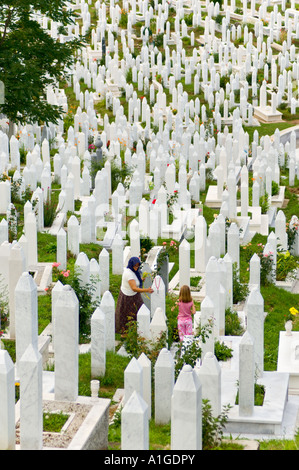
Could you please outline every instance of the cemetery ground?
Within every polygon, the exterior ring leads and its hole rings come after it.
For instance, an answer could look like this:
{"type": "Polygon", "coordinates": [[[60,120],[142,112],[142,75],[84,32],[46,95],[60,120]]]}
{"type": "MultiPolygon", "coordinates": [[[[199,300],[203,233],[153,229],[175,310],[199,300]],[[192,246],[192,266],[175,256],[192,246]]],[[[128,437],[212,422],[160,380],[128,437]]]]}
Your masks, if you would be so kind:
{"type": "MultiPolygon", "coordinates": [[[[200,209],[209,230],[225,209],[208,205],[208,189],[222,184],[213,174],[220,153],[204,152],[205,170],[197,161],[185,160],[182,130],[190,129],[192,146],[198,133],[211,150],[227,136],[239,133],[246,152],[240,148],[237,163],[245,167],[255,148],[255,157],[261,157],[263,145],[269,150],[279,131],[290,129],[299,123],[298,107],[290,97],[295,88],[286,87],[286,77],[299,76],[295,59],[298,54],[299,29],[288,34],[284,18],[285,10],[298,10],[299,5],[291,2],[259,7],[259,16],[246,14],[247,4],[238,1],[229,3],[234,13],[230,16],[220,1],[217,6],[192,3],[197,12],[190,10],[191,3],[183,4],[151,1],[150,6],[155,14],[147,17],[139,12],[138,21],[131,21],[128,5],[122,2],[123,10],[117,11],[113,1],[104,13],[98,2],[76,2],[76,27],[95,30],[90,43],[78,58],[77,68],[73,70],[73,83],[61,81],[58,87],[67,104],[63,124],[43,137],[42,159],[49,165],[52,176],[50,194],[43,207],[43,229],[37,231],[37,261],[51,267],[51,281],[38,296],[38,335],[48,330],[52,320],[52,291],[58,280],[71,286],[79,297],[80,309],[79,397],[91,397],[91,353],[87,352],[90,342],[90,320],[97,303],[78,281],[76,270],[77,254],[68,249],[65,268],[61,271],[56,264],[59,247],[57,234],[51,236],[50,229],[59,214],[63,198],[69,205],[62,226],[69,235],[69,221],[75,218],[84,229],[84,199],[79,191],[70,204],[65,182],[62,188],[56,157],[61,158],[61,145],[67,142],[72,156],[80,154],[79,174],[88,167],[93,178],[105,168],[104,160],[97,165],[90,164],[90,156],[96,148],[98,131],[102,138],[104,158],[111,173],[111,195],[116,195],[119,185],[133,195],[135,178],[127,162],[141,163],[135,153],[145,155],[142,178],[148,185],[142,196],[152,207],[158,197],[159,174],[151,164],[151,154],[156,137],[166,148],[163,127],[169,134],[169,121],[176,141],[167,158],[175,169],[175,181],[184,183],[184,174],[188,175],[189,190],[192,173],[205,174],[204,189],[200,186],[200,199],[184,202],[193,209],[200,209]],[[259,102],[282,114],[282,121],[271,123],[254,120],[253,109],[259,102]],[[147,54],[149,64],[152,60],[149,52],[153,45],[157,63],[150,71],[144,66],[144,77],[136,67],[139,59],[147,54]],[[182,64],[183,73],[173,64],[171,79],[169,80],[170,59],[181,55],[189,59],[182,64]],[[223,56],[228,53],[239,69],[232,79],[232,71],[223,67],[223,56]],[[196,48],[205,52],[197,69],[189,62],[196,48]],[[128,123],[120,120],[127,116],[133,130],[130,137],[122,130],[128,123]],[[96,35],[104,37],[108,46],[105,57],[96,35]],[[159,29],[163,9],[167,12],[167,28],[163,18],[162,33],[159,29]],[[151,36],[146,36],[146,29],[153,32],[154,44],[150,44],[151,36]],[[223,50],[218,44],[227,40],[230,46],[223,50]],[[97,67],[97,74],[91,79],[91,70],[97,67]],[[253,68],[247,60],[252,52],[253,68]],[[145,107],[144,102],[154,107],[153,111],[145,107]],[[185,98],[193,104],[186,107],[185,98]],[[220,118],[226,119],[228,123],[224,126],[220,118]],[[259,101],[254,94],[254,87],[259,95],[259,101]],[[212,87],[219,81],[218,91],[212,87]],[[145,20],[150,25],[144,29],[145,20]]],[[[275,232],[274,221],[267,235],[256,233],[248,242],[240,244],[238,270],[234,264],[233,281],[233,306],[225,311],[225,337],[244,335],[244,327],[238,315],[244,308],[250,281],[250,264],[253,254],[261,254],[260,290],[265,310],[263,363],[265,371],[277,371],[280,332],[285,331],[285,322],[291,307],[298,308],[299,290],[291,292],[278,286],[298,267],[299,256],[277,252],[276,283],[269,278],[272,268],[263,255],[270,234],[275,232]]],[[[110,412],[109,449],[121,449],[121,412],[116,392],[124,389],[124,373],[132,358],[138,358],[143,351],[151,360],[152,378],[156,359],[164,345],[174,352],[178,346],[177,311],[174,307],[178,296],[177,285],[167,291],[165,297],[167,333],[153,343],[138,335],[136,323],[132,322],[125,335],[115,335],[116,352],[107,351],[105,373],[96,377],[100,382],[99,397],[111,399],[110,412]]],[[[299,189],[298,170],[293,167],[291,143],[279,157],[285,159],[284,166],[279,160],[279,182],[274,182],[273,172],[270,190],[272,197],[281,186],[285,192],[280,212],[284,214],[290,242],[292,234],[289,226],[292,217],[299,217],[299,189]]],[[[16,212],[0,215],[9,222],[8,241],[20,240],[25,230],[25,215],[34,192],[29,184],[20,195],[22,179],[14,180],[15,168],[10,166],[1,176],[1,182],[11,181],[11,201],[16,212]]],[[[183,231],[178,241],[159,236],[154,241],[149,237],[139,238],[143,263],[156,246],[169,251],[169,286],[181,270],[179,246],[185,237],[190,246],[190,269],[195,269],[195,237],[192,231],[183,231]]],[[[225,439],[215,443],[214,435],[221,432],[227,416],[212,419],[207,402],[203,402],[203,449],[244,449],[244,441],[233,440],[224,433],[225,439]]],[[[152,417],[149,426],[150,449],[169,450],[171,445],[171,425],[156,425],[152,417]]],[[[292,439],[259,439],[259,449],[299,450],[299,430],[292,439]]],[[[121,275],[114,272],[116,256],[109,245],[109,290],[116,305],[121,283],[121,275]]],[[[130,223],[140,216],[139,207],[132,216],[128,197],[126,214],[122,213],[122,228],[124,248],[130,247],[130,223]]],[[[21,170],[25,176],[31,154],[24,143],[30,136],[23,136],[19,128],[17,136],[21,170]]],[[[89,260],[98,259],[104,247],[97,241],[78,244],[79,252],[85,254],[89,260]]],[[[201,311],[202,276],[189,277],[197,312],[201,311]]],[[[44,431],[61,429],[66,418],[63,413],[53,416],[50,424],[48,413],[44,417],[44,431]]],[[[215,357],[223,364],[231,359],[231,350],[226,344],[215,342],[215,357]]],[[[182,361],[176,354],[176,378],[185,362],[194,366],[199,355],[195,345],[189,356],[182,361]]],[[[248,164],[248,206],[253,205],[256,174],[248,164]]],[[[15,341],[7,338],[4,331],[2,342],[12,359],[16,363],[15,341]]],[[[263,216],[270,213],[271,203],[264,197],[257,202],[263,216]]],[[[263,402],[263,387],[255,386],[255,406],[263,402]]],[[[241,184],[235,186],[238,205],[242,204],[241,184]]],[[[226,236],[234,221],[225,216],[226,236]]],[[[268,181],[260,167],[256,172],[261,180],[268,181]]],[[[50,357],[45,369],[53,371],[55,367],[50,357]]],[[[55,25],[48,22],[49,32],[55,36],[55,25]]],[[[59,97],[50,89],[49,99],[55,101],[59,97]]],[[[293,332],[299,331],[298,317],[293,323],[293,332]]],[[[177,217],[168,210],[169,224],[177,217]]],[[[1,327],[5,330],[7,320],[3,314],[1,327]]],[[[108,232],[101,226],[99,239],[108,232]]],[[[176,205],[178,200],[172,194],[171,204],[176,205]]],[[[109,212],[113,204],[111,196],[108,202],[109,212]]],[[[105,224],[111,217],[110,211],[105,217],[105,224]]],[[[46,188],[39,180],[36,186],[46,188]]],[[[118,210],[122,197],[117,197],[118,210]]],[[[100,183],[105,188],[105,176],[100,183]]],[[[182,196],[187,194],[187,184],[182,196]]],[[[19,398],[16,384],[16,400],[19,398]]],[[[91,189],[88,182],[88,196],[91,189]]]]}
{"type": "MultiPolygon", "coordinates": [[[[127,348],[131,354],[126,357],[108,351],[106,357],[106,373],[104,377],[98,377],[101,383],[99,397],[112,399],[111,414],[115,413],[115,423],[110,426],[109,439],[109,449],[120,449],[120,413],[118,409],[119,404],[112,401],[117,389],[122,389],[124,385],[124,371],[133,355],[138,358],[142,351],[149,352],[148,346],[143,338],[136,336],[134,329],[129,340],[133,343],[127,348]]],[[[265,304],[266,317],[264,334],[265,348],[265,370],[277,370],[277,360],[279,332],[284,329],[285,315],[281,314],[286,311],[285,305],[298,305],[299,294],[290,293],[269,283],[260,287],[265,304]]],[[[239,301],[240,306],[244,300],[244,294],[241,289],[249,283],[248,261],[251,255],[247,251],[258,252],[258,245],[265,245],[267,237],[256,234],[248,246],[241,247],[240,256],[240,283],[236,283],[234,295],[239,301]]],[[[38,250],[40,262],[55,263],[57,248],[56,237],[44,232],[38,234],[38,250]]],[[[170,425],[156,425],[153,419],[150,424],[150,449],[169,449],[170,443],[170,425]]],[[[90,396],[90,382],[91,378],[90,367],[91,356],[89,352],[79,356],[79,396],[90,396]]],[[[38,315],[39,335],[46,328],[51,321],[51,289],[38,296],[38,315]]],[[[178,340],[176,329],[176,310],[175,315],[171,312],[178,295],[166,293],[166,309],[168,320],[168,347],[178,340]]],[[[286,197],[284,210],[286,214],[299,214],[298,205],[299,182],[296,178],[296,184],[291,187],[286,186],[286,197]]],[[[279,449],[286,450],[298,449],[299,439],[298,434],[294,440],[268,440],[260,442],[260,449],[269,450],[279,449]]],[[[236,314],[227,311],[226,318],[226,335],[241,335],[244,331],[236,314]]],[[[121,280],[121,275],[115,275],[112,271],[112,263],[110,258],[110,291],[117,302],[121,280]]],[[[80,251],[86,253],[89,259],[98,258],[102,248],[99,244],[91,243],[86,245],[80,244],[80,251]]],[[[169,277],[170,281],[179,269],[179,259],[178,252],[172,251],[168,260],[173,264],[169,277]]],[[[223,440],[220,449],[237,450],[244,448],[244,441],[241,445],[237,441],[231,442],[228,435],[228,440],[223,440]]],[[[208,223],[210,225],[219,211],[211,209],[204,205],[203,212],[208,223]]],[[[14,342],[4,338],[3,342],[11,356],[15,360],[14,342]]],[[[67,268],[73,273],[76,258],[69,252],[67,268]]],[[[128,339],[116,334],[117,349],[128,339]]],[[[161,345],[150,355],[153,366],[161,345]]],[[[157,245],[170,244],[171,239],[159,239],[157,245]]],[[[91,339],[88,334],[80,339],[87,342],[91,339]]],[[[219,360],[225,360],[226,350],[223,356],[219,350],[219,360]]],[[[54,187],[52,191],[53,200],[58,189],[54,187]]],[[[195,301],[196,309],[200,311],[200,302],[195,301]]],[[[193,254],[191,250],[191,268],[194,264],[193,254]]],[[[294,330],[299,331],[299,321],[294,326],[294,330]]],[[[149,246],[149,240],[146,240],[145,246],[149,246]]],[[[204,202],[205,196],[204,192],[201,196],[204,202]]],[[[207,449],[210,444],[207,437],[207,449]]],[[[78,209],[81,201],[77,201],[78,209]]],[[[128,217],[128,223],[133,218],[128,217]]],[[[148,253],[143,253],[144,259],[148,253]]],[[[50,370],[54,367],[49,366],[50,370]]]]}

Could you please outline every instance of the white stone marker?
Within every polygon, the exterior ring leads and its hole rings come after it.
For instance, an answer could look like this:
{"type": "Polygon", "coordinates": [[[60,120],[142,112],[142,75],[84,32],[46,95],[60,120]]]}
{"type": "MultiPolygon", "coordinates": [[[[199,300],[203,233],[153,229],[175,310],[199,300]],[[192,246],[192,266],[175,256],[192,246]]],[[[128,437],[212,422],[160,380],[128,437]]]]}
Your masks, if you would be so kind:
{"type": "Polygon", "coordinates": [[[105,291],[109,290],[109,277],[110,279],[109,272],[109,252],[104,248],[103,248],[100,254],[98,259],[100,271],[101,285],[101,292],[105,292],[105,291]]]}
{"type": "Polygon", "coordinates": [[[41,450],[43,446],[43,417],[42,394],[42,356],[32,344],[29,344],[19,362],[20,394],[20,446],[21,450],[41,450]]]}
{"type": "Polygon", "coordinates": [[[138,361],[135,357],[133,357],[126,368],[124,372],[124,390],[125,388],[124,397],[124,404],[126,404],[134,390],[137,391],[143,398],[143,371],[142,367],[138,361]]]}
{"type": "Polygon", "coordinates": [[[101,308],[97,307],[93,314],[91,318],[91,377],[103,376],[105,375],[106,367],[106,326],[105,315],[101,308]]]}
{"type": "Polygon", "coordinates": [[[174,382],[174,360],[169,350],[163,348],[160,352],[155,365],[155,424],[166,424],[170,422],[171,418],[171,397],[173,392],[174,382]]]}
{"type": "Polygon", "coordinates": [[[171,450],[202,450],[202,388],[200,380],[195,372],[190,365],[184,365],[174,386],[171,401],[171,450]]]}
{"type": "Polygon", "coordinates": [[[144,354],[146,353],[142,353],[137,359],[142,368],[143,372],[142,374],[143,378],[143,397],[148,406],[148,417],[150,420],[151,416],[151,402],[152,398],[151,375],[151,362],[149,358],[144,354]]]}
{"type": "Polygon", "coordinates": [[[67,241],[68,239],[68,249],[73,255],[77,256],[79,253],[79,238],[80,228],[78,220],[73,214],[69,219],[67,224],[68,234],[67,241]]]}
{"type": "Polygon", "coordinates": [[[137,313],[137,324],[138,334],[146,339],[150,339],[150,311],[148,307],[144,304],[142,304],[137,313]]]}
{"type": "Polygon", "coordinates": [[[202,398],[210,401],[213,416],[216,417],[221,413],[221,368],[215,356],[212,352],[207,352],[204,357],[202,363],[201,367],[195,369],[196,372],[200,379],[202,386],[202,398]]]}
{"type": "Polygon", "coordinates": [[[255,360],[255,372],[258,378],[263,375],[264,365],[264,300],[260,292],[257,288],[251,289],[251,291],[247,299],[246,305],[247,323],[247,331],[251,336],[254,342],[255,360]]]}
{"type": "Polygon", "coordinates": [[[54,347],[55,369],[55,400],[63,400],[76,401],[78,394],[78,374],[79,334],[79,303],[76,294],[69,285],[65,285],[62,290],[59,297],[56,302],[55,307],[55,317],[54,332],[55,342],[54,347]]]}
{"type": "Polygon", "coordinates": [[[6,350],[0,350],[0,394],[1,398],[0,403],[0,450],[15,450],[15,373],[14,364],[6,350]]]}
{"type": "Polygon", "coordinates": [[[246,331],[243,336],[240,342],[239,349],[239,416],[250,416],[253,414],[254,406],[254,379],[255,369],[254,346],[254,341],[248,331],[246,331]]]}
{"type": "Polygon", "coordinates": [[[37,244],[37,226],[36,217],[34,213],[35,212],[31,212],[27,214],[24,226],[25,228],[25,235],[28,241],[28,254],[27,252],[28,257],[27,262],[28,262],[28,266],[36,266],[38,261],[37,244]]]}
{"type": "Polygon", "coordinates": [[[103,311],[105,315],[106,331],[106,350],[114,352],[115,350],[115,302],[113,297],[110,291],[105,291],[103,295],[101,300],[100,307],[102,311],[103,311]]]}
{"type": "Polygon", "coordinates": [[[15,289],[15,315],[16,337],[16,360],[17,366],[25,351],[30,344],[37,349],[38,347],[38,317],[37,294],[37,287],[32,277],[28,272],[24,272],[19,279],[15,289]]]}
{"type": "Polygon", "coordinates": [[[161,308],[157,307],[153,315],[153,317],[150,324],[150,337],[153,342],[154,342],[158,341],[163,333],[166,333],[167,336],[167,330],[168,331],[165,314],[161,308]]]}
{"type": "Polygon", "coordinates": [[[149,429],[148,406],[146,402],[138,392],[134,390],[121,412],[121,450],[149,450],[149,429]]]}
{"type": "Polygon", "coordinates": [[[184,285],[190,286],[190,245],[188,241],[184,238],[182,242],[180,243],[179,248],[179,286],[180,288],[184,285]]]}
{"type": "Polygon", "coordinates": [[[258,253],[254,253],[250,260],[250,269],[249,267],[250,272],[249,287],[251,288],[255,287],[260,290],[260,257],[256,254],[258,253]]]}
{"type": "Polygon", "coordinates": [[[63,227],[61,227],[57,234],[57,254],[56,259],[57,263],[60,263],[59,270],[66,270],[67,266],[67,236],[66,232],[63,227]]]}
{"type": "Polygon", "coordinates": [[[10,339],[15,339],[15,289],[18,282],[22,274],[26,269],[26,262],[24,252],[21,246],[18,242],[13,242],[11,248],[9,255],[9,274],[8,279],[9,301],[9,331],[10,339]]]}

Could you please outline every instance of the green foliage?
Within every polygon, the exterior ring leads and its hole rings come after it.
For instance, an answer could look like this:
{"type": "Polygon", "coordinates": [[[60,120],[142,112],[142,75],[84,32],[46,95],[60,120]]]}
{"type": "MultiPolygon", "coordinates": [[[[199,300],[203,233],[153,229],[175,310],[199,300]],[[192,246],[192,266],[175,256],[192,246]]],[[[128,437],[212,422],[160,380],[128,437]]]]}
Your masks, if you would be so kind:
{"type": "Polygon", "coordinates": [[[233,263],[233,303],[235,304],[239,302],[241,302],[246,299],[249,290],[247,285],[246,284],[241,282],[240,279],[239,271],[237,267],[237,263],[233,263]]]}
{"type": "Polygon", "coordinates": [[[269,197],[268,193],[265,193],[265,194],[261,196],[259,200],[259,204],[261,208],[261,212],[262,214],[266,214],[268,211],[270,207],[270,204],[269,197]]]}
{"type": "Polygon", "coordinates": [[[203,399],[202,402],[202,450],[210,450],[220,444],[228,418],[227,413],[231,407],[230,405],[224,406],[222,413],[215,418],[212,413],[212,408],[210,403],[208,399],[203,399]]]}
{"type": "Polygon", "coordinates": [[[243,334],[244,330],[241,325],[239,317],[237,312],[232,310],[229,308],[225,310],[225,335],[228,336],[240,336],[243,334]]]}
{"type": "Polygon", "coordinates": [[[232,354],[233,350],[224,344],[224,343],[217,340],[216,340],[214,345],[214,349],[215,357],[216,357],[218,361],[222,361],[224,362],[228,359],[232,357],[232,354]]]}
{"type": "Polygon", "coordinates": [[[46,97],[46,86],[55,85],[57,80],[66,76],[68,70],[74,61],[74,52],[83,45],[83,37],[75,38],[70,41],[63,43],[53,38],[41,26],[36,18],[36,13],[39,11],[50,19],[59,22],[63,27],[73,23],[72,12],[68,9],[66,0],[55,0],[51,2],[44,2],[37,0],[29,2],[22,0],[18,2],[2,2],[0,12],[0,75],[5,87],[5,102],[0,107],[0,112],[7,116],[11,122],[24,124],[30,122],[50,122],[57,123],[63,112],[62,107],[48,104],[46,97]]]}
{"type": "Polygon", "coordinates": [[[96,290],[96,284],[99,280],[95,278],[91,280],[86,284],[82,283],[80,271],[76,266],[72,272],[70,270],[64,271],[59,271],[55,262],[53,265],[53,280],[58,281],[65,285],[67,284],[71,286],[77,296],[79,304],[79,325],[80,343],[90,339],[90,319],[95,310],[99,305],[99,299],[94,297],[96,290]]]}
{"type": "Polygon", "coordinates": [[[277,257],[276,270],[276,279],[279,281],[285,281],[288,276],[293,272],[293,277],[295,277],[295,271],[298,269],[299,265],[298,259],[291,255],[289,251],[284,252],[286,253],[278,253],[277,257]]]}
{"type": "Polygon", "coordinates": [[[162,332],[160,336],[156,341],[148,340],[141,336],[138,332],[138,328],[137,321],[129,319],[124,335],[124,343],[126,351],[131,358],[133,357],[138,358],[143,352],[151,361],[153,366],[162,348],[166,346],[166,333],[162,332]]]}
{"type": "Polygon", "coordinates": [[[44,412],[43,415],[43,431],[46,432],[54,432],[59,433],[69,417],[70,416],[61,412],[57,413],[44,412]]]}
{"type": "Polygon", "coordinates": [[[47,199],[44,203],[44,226],[47,227],[51,227],[54,221],[57,214],[57,204],[55,200],[48,198],[47,199]]]}
{"type": "Polygon", "coordinates": [[[185,364],[190,364],[193,368],[196,364],[197,360],[201,358],[202,349],[201,345],[206,342],[207,339],[212,332],[213,324],[212,320],[204,325],[199,325],[198,329],[193,340],[187,343],[180,342],[175,356],[175,378],[177,378],[181,370],[185,364]]]}

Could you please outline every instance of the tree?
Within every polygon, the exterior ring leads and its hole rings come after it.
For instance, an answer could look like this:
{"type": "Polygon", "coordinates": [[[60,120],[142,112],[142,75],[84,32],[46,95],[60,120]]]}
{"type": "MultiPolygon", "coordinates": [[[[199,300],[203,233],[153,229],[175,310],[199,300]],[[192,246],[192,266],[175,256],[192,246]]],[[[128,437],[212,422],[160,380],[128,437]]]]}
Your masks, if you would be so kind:
{"type": "Polygon", "coordinates": [[[65,33],[66,26],[74,23],[73,12],[68,9],[66,0],[8,0],[0,1],[0,80],[4,83],[5,91],[4,105],[0,103],[0,111],[8,118],[10,126],[10,134],[12,136],[13,124],[39,123],[50,122],[56,124],[62,116],[62,107],[55,105],[51,105],[47,102],[46,95],[47,86],[52,85],[57,86],[58,82],[66,79],[68,71],[75,59],[75,52],[83,45],[86,38],[81,36],[62,43],[57,39],[52,38],[48,32],[43,28],[38,20],[44,15],[51,20],[59,23],[59,33],[65,33]]]}

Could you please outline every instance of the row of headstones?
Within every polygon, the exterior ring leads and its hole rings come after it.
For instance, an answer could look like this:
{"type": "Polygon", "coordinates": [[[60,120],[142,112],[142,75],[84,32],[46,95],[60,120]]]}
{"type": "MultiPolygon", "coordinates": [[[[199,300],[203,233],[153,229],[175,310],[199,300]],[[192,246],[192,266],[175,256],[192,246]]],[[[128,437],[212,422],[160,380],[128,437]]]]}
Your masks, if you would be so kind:
{"type": "MultiPolygon", "coordinates": [[[[160,352],[154,367],[154,389],[155,420],[156,424],[166,424],[171,423],[171,450],[183,450],[187,449],[200,450],[202,446],[202,399],[208,399],[211,405],[213,417],[217,417],[221,412],[222,401],[221,388],[221,368],[214,354],[214,335],[208,339],[205,350],[202,354],[202,364],[193,368],[189,365],[184,365],[175,382],[174,377],[174,360],[170,351],[164,347],[160,352]]],[[[122,450],[147,450],[149,445],[148,424],[152,414],[151,363],[143,353],[138,359],[132,358],[124,373],[124,382],[125,392],[122,404],[121,445],[122,450]]],[[[264,312],[263,300],[257,288],[253,289],[249,297],[246,308],[247,312],[247,330],[240,341],[239,350],[239,416],[252,416],[254,408],[254,379],[257,369],[260,377],[263,372],[263,332],[264,312]]],[[[202,303],[202,321],[213,319],[214,309],[213,303],[207,295],[202,303]]]]}

